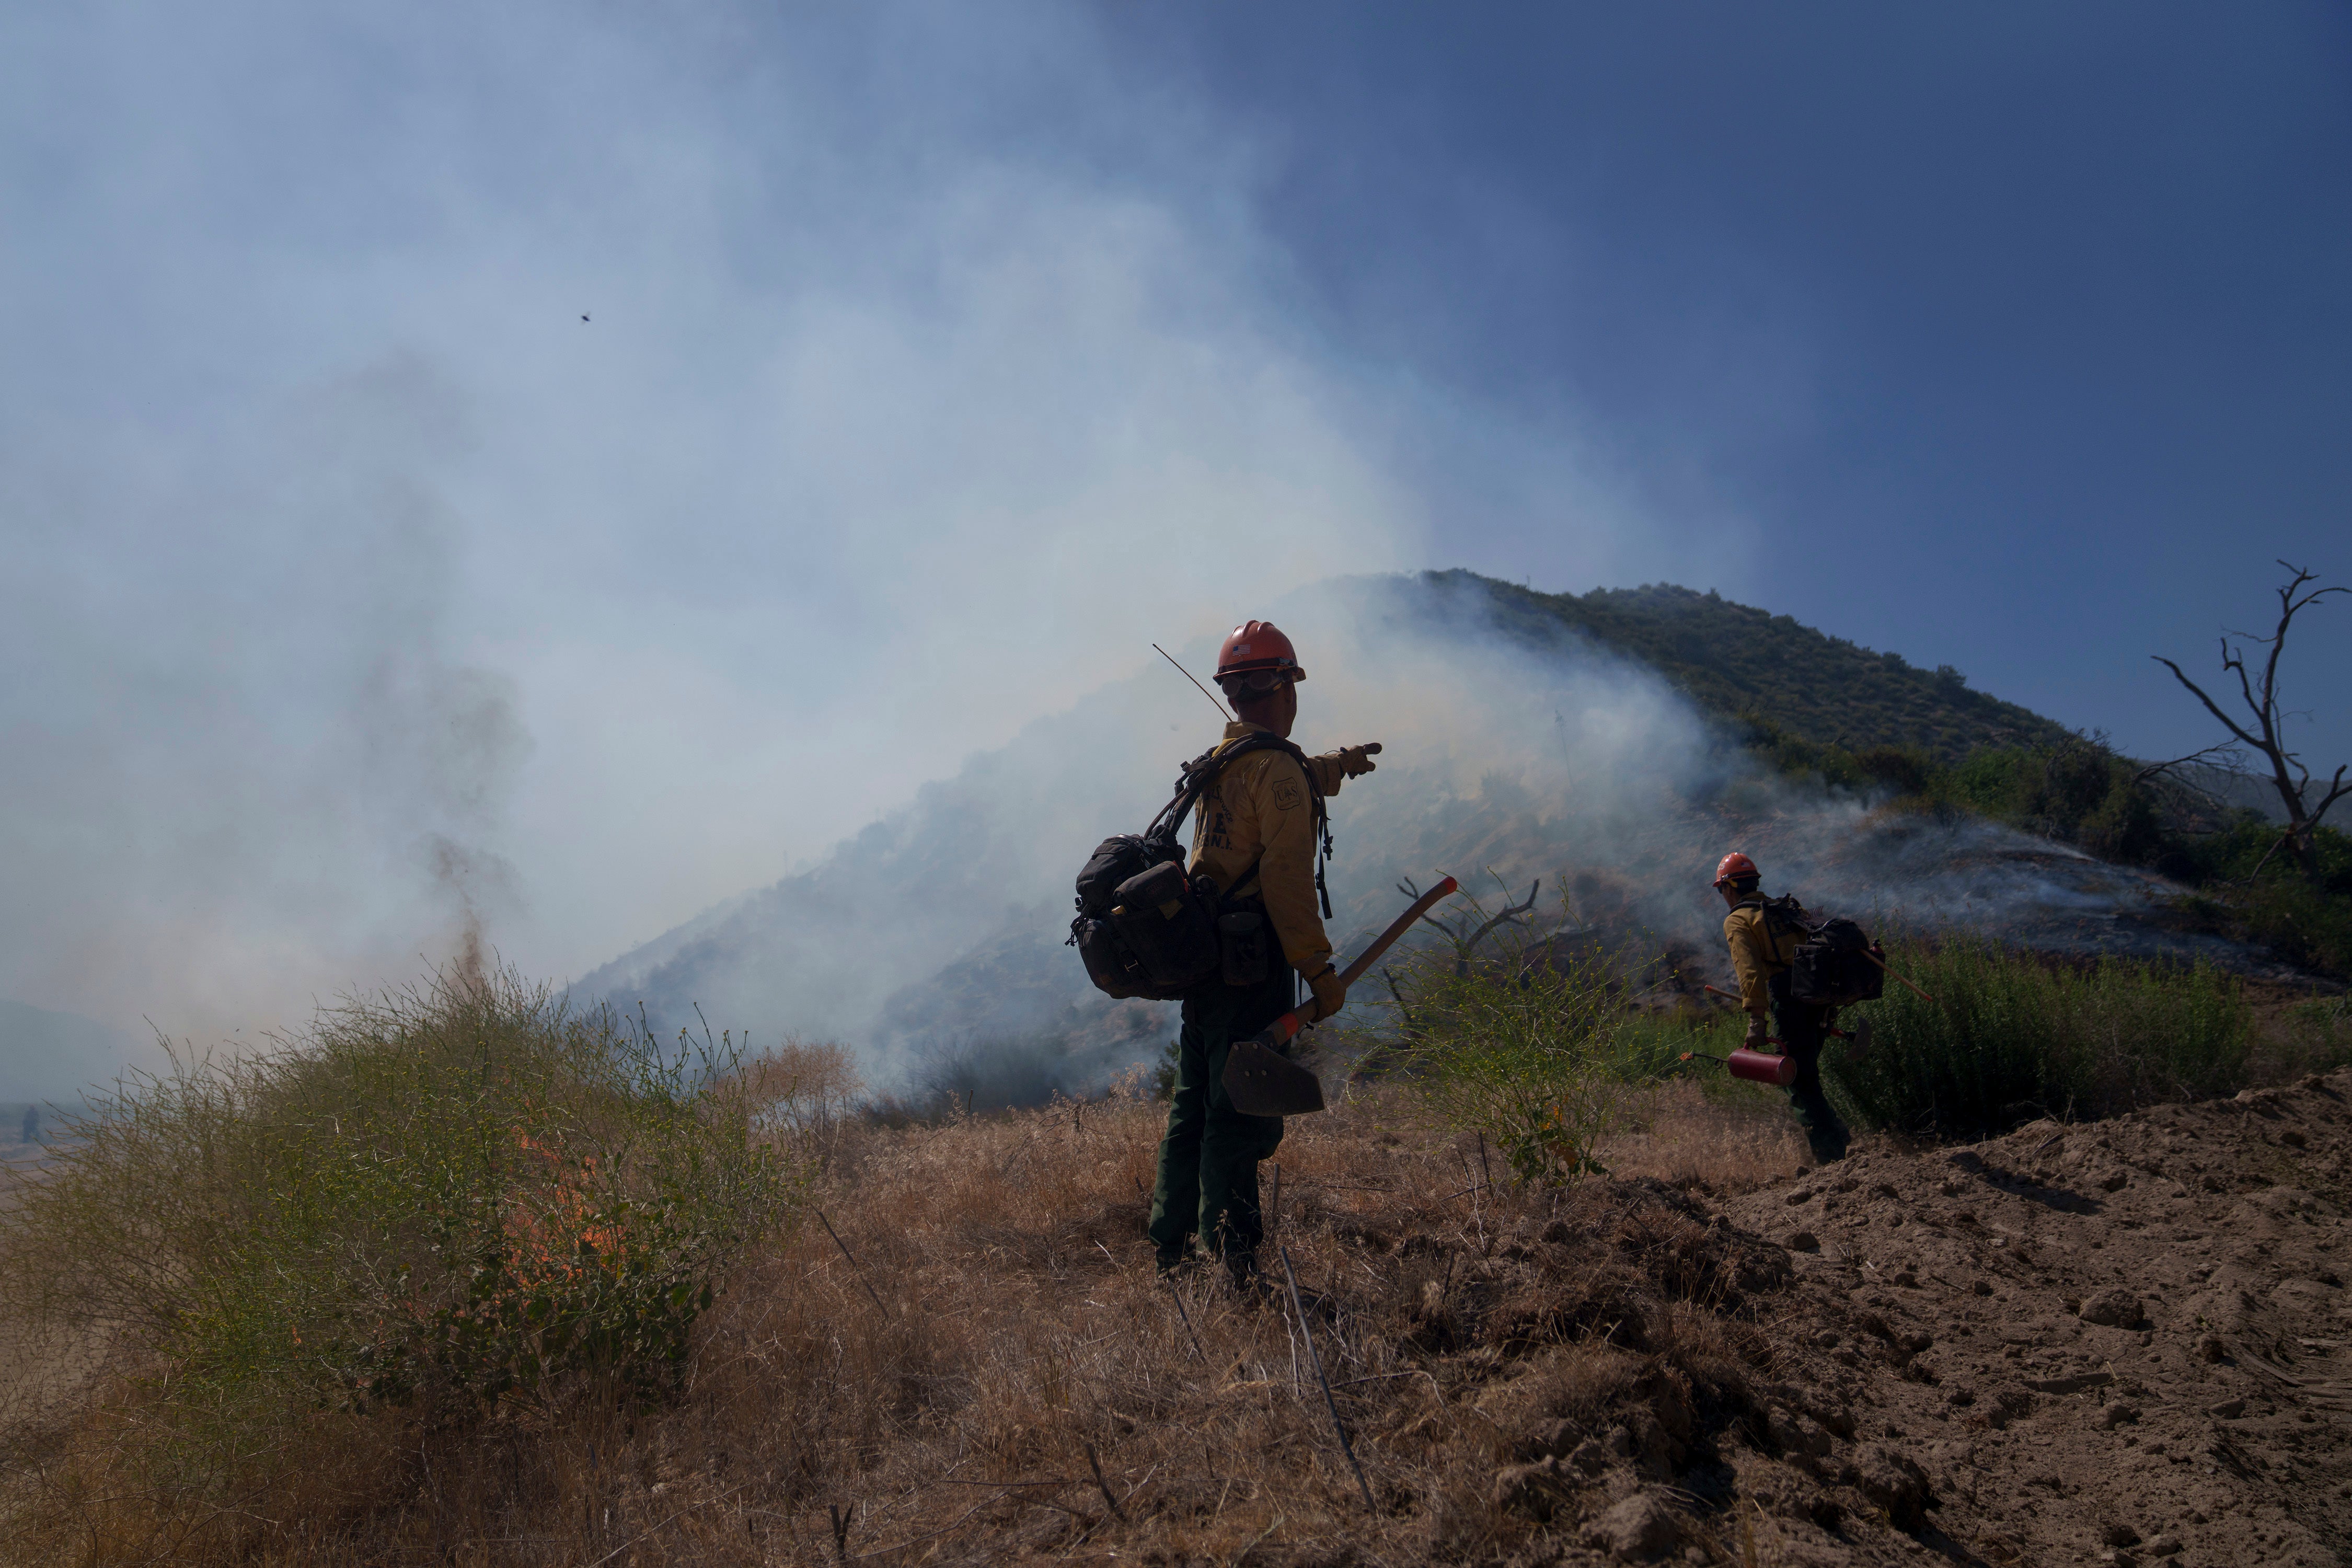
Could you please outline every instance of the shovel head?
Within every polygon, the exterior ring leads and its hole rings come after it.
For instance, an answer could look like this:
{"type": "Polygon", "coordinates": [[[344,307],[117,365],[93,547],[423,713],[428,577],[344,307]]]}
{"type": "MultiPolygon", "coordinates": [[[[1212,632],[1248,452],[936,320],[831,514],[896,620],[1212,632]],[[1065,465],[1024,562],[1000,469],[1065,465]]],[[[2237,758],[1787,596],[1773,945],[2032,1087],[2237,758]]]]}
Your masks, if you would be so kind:
{"type": "Polygon", "coordinates": [[[1245,1115],[1278,1117],[1323,1111],[1326,1105],[1319,1079],[1314,1073],[1253,1038],[1232,1043],[1222,1081],[1234,1110],[1245,1115]]]}

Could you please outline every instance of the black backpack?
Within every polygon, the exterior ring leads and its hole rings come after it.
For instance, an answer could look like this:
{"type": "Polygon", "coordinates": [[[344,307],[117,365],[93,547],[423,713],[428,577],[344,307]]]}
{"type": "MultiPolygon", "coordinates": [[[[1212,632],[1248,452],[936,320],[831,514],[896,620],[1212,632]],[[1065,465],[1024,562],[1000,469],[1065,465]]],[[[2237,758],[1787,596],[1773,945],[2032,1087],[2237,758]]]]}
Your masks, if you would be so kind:
{"type": "MultiPolygon", "coordinates": [[[[1302,750],[1280,737],[1261,731],[1222,750],[1214,748],[1183,764],[1172,797],[1140,835],[1120,835],[1103,840],[1076,878],[1076,913],[1066,945],[1076,946],[1091,983],[1110,997],[1176,1000],[1221,971],[1220,893],[1210,878],[1186,876],[1186,852],[1180,837],[1184,819],[1228,764],[1256,750],[1282,750],[1298,760],[1308,779],[1324,858],[1330,852],[1326,809],[1302,750]]],[[[1316,879],[1327,919],[1330,911],[1319,862],[1316,879]]],[[[1233,882],[1244,887],[1258,868],[1255,861],[1233,882]]]]}
{"type": "Polygon", "coordinates": [[[1792,1001],[1817,1006],[1841,1006],[1881,998],[1885,989],[1884,952],[1854,921],[1843,917],[1814,918],[1790,895],[1762,900],[1768,932],[1775,937],[1792,933],[1800,937],[1790,963],[1790,994],[1792,1001]]]}

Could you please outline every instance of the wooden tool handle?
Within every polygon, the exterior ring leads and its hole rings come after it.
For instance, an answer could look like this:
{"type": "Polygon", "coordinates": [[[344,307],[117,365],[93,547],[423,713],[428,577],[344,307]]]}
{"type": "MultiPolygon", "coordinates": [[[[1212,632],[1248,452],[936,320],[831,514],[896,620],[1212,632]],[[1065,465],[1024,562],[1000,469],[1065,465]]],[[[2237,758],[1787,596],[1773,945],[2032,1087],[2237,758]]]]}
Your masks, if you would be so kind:
{"type": "Polygon", "coordinates": [[[1937,1004],[1937,999],[1919,986],[1891,969],[1880,959],[1865,948],[1862,950],[1863,955],[1879,968],[1889,977],[1895,980],[1932,1005],[1937,1004]]]}
{"type": "Polygon", "coordinates": [[[1436,904],[1458,890],[1458,883],[1453,876],[1447,876],[1418,900],[1384,931],[1360,957],[1340,973],[1343,987],[1351,987],[1391,946],[1410,930],[1419,919],[1436,904]]]}
{"type": "MultiPolygon", "coordinates": [[[[1455,878],[1447,876],[1412,904],[1340,976],[1342,986],[1352,986],[1373,963],[1424,914],[1438,902],[1459,889],[1455,878]]],[[[1310,1022],[1295,1010],[1282,1016],[1254,1037],[1255,1042],[1270,1049],[1280,1050],[1310,1022]]]]}

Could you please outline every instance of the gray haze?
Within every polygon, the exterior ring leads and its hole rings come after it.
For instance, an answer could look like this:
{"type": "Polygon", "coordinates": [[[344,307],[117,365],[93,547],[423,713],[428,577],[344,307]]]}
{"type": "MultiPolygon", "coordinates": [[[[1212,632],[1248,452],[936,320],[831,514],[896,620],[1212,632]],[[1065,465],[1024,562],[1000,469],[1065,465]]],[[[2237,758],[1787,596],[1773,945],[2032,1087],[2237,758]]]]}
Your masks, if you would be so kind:
{"type": "Polygon", "coordinates": [[[1038,716],[1258,600],[1332,571],[1393,566],[1417,554],[1423,499],[1383,467],[1383,399],[1357,392],[1259,305],[1260,247],[1210,187],[1247,149],[1092,68],[1087,28],[1064,12],[936,13],[913,33],[860,23],[751,50],[725,7],[654,29],[618,11],[15,6],[0,23],[0,546],[5,904],[0,904],[0,995],[198,1037],[299,1021],[318,996],[406,978],[457,952],[470,917],[525,971],[562,979],[734,891],[771,880],[1038,716]],[[1041,58],[1082,89],[1073,105],[1186,180],[1123,178],[1011,140],[986,122],[992,91],[1041,58]]]}

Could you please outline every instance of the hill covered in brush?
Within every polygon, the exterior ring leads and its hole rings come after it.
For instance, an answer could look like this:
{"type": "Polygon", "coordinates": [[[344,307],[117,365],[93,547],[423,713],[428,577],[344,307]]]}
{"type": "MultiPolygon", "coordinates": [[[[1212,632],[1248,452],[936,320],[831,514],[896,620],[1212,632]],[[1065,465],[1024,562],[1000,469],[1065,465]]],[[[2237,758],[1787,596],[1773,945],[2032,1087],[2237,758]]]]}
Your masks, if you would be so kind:
{"type": "Polygon", "coordinates": [[[1920,670],[1895,652],[1873,650],[1770,612],[1670,584],[1553,595],[1459,570],[1431,574],[1432,584],[1475,585],[1490,599],[1497,630],[1538,647],[1574,633],[1651,668],[1705,710],[1727,721],[1766,720],[1780,731],[1823,748],[1915,747],[1949,763],[1986,747],[2053,745],[2069,739],[2067,727],[2021,706],[1968,688],[1965,675],[1949,666],[1920,670]]]}

